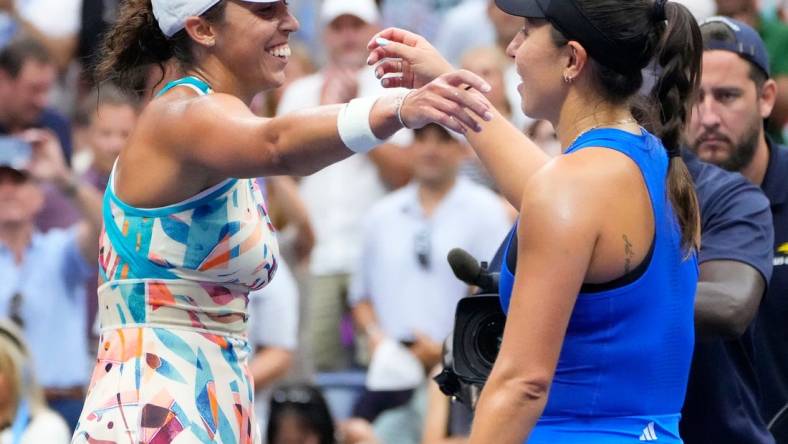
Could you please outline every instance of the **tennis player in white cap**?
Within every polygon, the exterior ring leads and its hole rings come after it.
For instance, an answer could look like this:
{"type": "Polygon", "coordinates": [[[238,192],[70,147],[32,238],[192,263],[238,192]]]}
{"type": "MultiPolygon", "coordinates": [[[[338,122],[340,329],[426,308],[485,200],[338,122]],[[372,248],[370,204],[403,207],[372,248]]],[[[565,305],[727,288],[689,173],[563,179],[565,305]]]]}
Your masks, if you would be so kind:
{"type": "Polygon", "coordinates": [[[300,26],[283,0],[126,0],[104,46],[97,77],[141,93],[151,66],[176,66],[181,78],[162,87],[147,105],[114,168],[104,200],[104,232],[101,237],[99,311],[102,332],[96,367],[73,443],[100,443],[255,444],[261,442],[252,404],[253,389],[246,361],[249,349],[245,336],[249,290],[263,288],[275,275],[279,251],[260,192],[251,178],[272,175],[307,175],[351,155],[370,150],[404,126],[415,128],[437,121],[460,133],[481,128],[468,114],[491,118],[485,99],[464,87],[489,88],[482,79],[468,72],[452,72],[409,94],[353,101],[270,119],[258,118],[247,107],[256,93],[281,86],[290,51],[287,37],[300,26]]]}

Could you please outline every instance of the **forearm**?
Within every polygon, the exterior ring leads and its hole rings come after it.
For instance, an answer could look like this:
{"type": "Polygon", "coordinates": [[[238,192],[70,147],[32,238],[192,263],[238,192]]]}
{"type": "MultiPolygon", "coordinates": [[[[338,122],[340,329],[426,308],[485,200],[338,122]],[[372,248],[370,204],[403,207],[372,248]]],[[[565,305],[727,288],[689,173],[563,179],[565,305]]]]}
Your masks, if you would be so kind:
{"type": "Polygon", "coordinates": [[[546,404],[547,392],[544,385],[515,380],[499,382],[491,379],[483,390],[477,407],[469,443],[474,444],[485,444],[493,442],[500,444],[521,444],[526,440],[542,413],[546,404]]]}
{"type": "MultiPolygon", "coordinates": [[[[275,170],[266,173],[277,175],[310,175],[329,165],[346,158],[354,154],[342,140],[338,127],[338,120],[345,105],[331,105],[292,113],[272,119],[266,124],[263,133],[268,147],[272,150],[271,157],[275,159],[275,170]]],[[[397,115],[397,97],[385,96],[377,100],[368,117],[368,123],[375,137],[382,140],[390,137],[402,128],[397,115]]]]}
{"type": "Polygon", "coordinates": [[[268,387],[286,375],[292,363],[292,352],[281,348],[272,347],[265,348],[255,354],[249,365],[250,372],[253,380],[255,389],[258,390],[268,387]]]}
{"type": "Polygon", "coordinates": [[[352,314],[354,320],[359,329],[361,329],[365,334],[369,335],[379,332],[379,325],[371,302],[367,301],[362,301],[353,307],[352,314]]]}
{"type": "Polygon", "coordinates": [[[82,254],[86,261],[92,263],[97,260],[98,252],[98,241],[102,225],[102,196],[95,187],[77,178],[75,174],[70,173],[58,179],[53,182],[61,192],[65,196],[76,206],[82,216],[80,224],[79,243],[82,254]]]}
{"type": "Polygon", "coordinates": [[[481,132],[468,132],[467,138],[504,196],[512,206],[519,209],[522,202],[522,193],[528,180],[540,169],[545,166],[550,159],[541,149],[497,111],[493,107],[492,112],[494,116],[493,120],[489,122],[480,121],[482,128],[481,132]]]}
{"type": "Polygon", "coordinates": [[[752,320],[752,316],[748,316],[740,310],[738,300],[730,293],[735,290],[724,283],[708,282],[699,282],[697,289],[695,304],[695,329],[697,338],[701,340],[728,339],[735,339],[741,335],[752,320]]]}

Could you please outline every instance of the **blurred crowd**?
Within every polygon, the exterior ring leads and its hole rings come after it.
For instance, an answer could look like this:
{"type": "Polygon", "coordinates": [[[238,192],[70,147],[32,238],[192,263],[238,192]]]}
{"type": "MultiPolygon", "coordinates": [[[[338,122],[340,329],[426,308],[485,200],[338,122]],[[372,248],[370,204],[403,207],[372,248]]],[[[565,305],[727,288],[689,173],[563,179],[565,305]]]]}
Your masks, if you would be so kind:
{"type": "MultiPolygon", "coordinates": [[[[461,247],[482,261],[492,258],[516,218],[515,210],[499,196],[484,169],[464,140],[433,124],[420,130],[401,132],[368,155],[357,155],[306,178],[275,177],[261,180],[285,259],[272,284],[249,297],[249,339],[256,352],[249,364],[256,388],[257,412],[269,443],[460,443],[468,430],[471,413],[446,401],[430,378],[441,365],[443,340],[452,332],[455,304],[472,290],[454,277],[445,257],[451,248],[461,247]]],[[[98,343],[99,325],[95,325],[98,240],[101,224],[101,197],[117,157],[144,103],[109,84],[95,85],[91,75],[103,34],[113,23],[121,0],[0,0],[0,150],[16,150],[16,139],[40,146],[36,167],[23,174],[0,174],[0,228],[0,243],[0,443],[67,443],[78,418],[98,343]],[[92,184],[94,192],[83,191],[74,181],[92,184]]],[[[561,147],[549,122],[529,120],[521,111],[517,74],[504,49],[522,26],[521,20],[503,13],[489,0],[290,0],[290,7],[303,26],[293,39],[285,86],[258,95],[251,106],[259,116],[273,116],[295,110],[385,93],[372,67],[366,66],[368,40],[381,28],[394,25],[425,35],[454,65],[477,73],[493,86],[488,100],[551,155],[560,155],[561,147]]],[[[765,41],[779,94],[767,128],[775,140],[788,139],[788,0],[683,0],[700,21],[716,13],[733,17],[755,26],[765,41]]]]}

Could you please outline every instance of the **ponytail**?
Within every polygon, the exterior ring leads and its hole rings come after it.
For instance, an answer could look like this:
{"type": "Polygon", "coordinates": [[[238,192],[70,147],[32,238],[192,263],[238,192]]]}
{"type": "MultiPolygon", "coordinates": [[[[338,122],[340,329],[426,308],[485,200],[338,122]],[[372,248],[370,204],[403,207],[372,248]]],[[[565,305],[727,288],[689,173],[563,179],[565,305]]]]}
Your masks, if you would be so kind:
{"type": "Polygon", "coordinates": [[[679,155],[682,142],[682,135],[699,87],[703,46],[701,33],[696,21],[688,9],[679,3],[671,1],[665,5],[665,13],[667,20],[667,26],[660,26],[661,35],[655,59],[661,68],[661,73],[653,90],[652,94],[658,106],[658,120],[655,130],[670,155],[668,171],[668,195],[681,227],[682,237],[682,247],[687,251],[700,246],[700,213],[698,201],[693,182],[685,163],[679,155]]]}

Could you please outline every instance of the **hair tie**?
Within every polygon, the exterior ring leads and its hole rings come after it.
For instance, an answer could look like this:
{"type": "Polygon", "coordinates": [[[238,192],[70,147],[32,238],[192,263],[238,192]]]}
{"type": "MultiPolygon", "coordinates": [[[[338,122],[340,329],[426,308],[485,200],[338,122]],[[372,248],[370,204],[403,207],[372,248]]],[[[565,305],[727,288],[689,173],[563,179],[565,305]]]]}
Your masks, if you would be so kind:
{"type": "Polygon", "coordinates": [[[669,159],[682,156],[681,155],[681,148],[679,147],[674,147],[668,148],[666,147],[667,154],[669,159]]]}
{"type": "Polygon", "coordinates": [[[653,19],[655,22],[659,22],[667,20],[666,12],[665,10],[666,4],[668,0],[655,0],[653,10],[653,19]]]}

